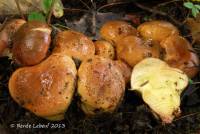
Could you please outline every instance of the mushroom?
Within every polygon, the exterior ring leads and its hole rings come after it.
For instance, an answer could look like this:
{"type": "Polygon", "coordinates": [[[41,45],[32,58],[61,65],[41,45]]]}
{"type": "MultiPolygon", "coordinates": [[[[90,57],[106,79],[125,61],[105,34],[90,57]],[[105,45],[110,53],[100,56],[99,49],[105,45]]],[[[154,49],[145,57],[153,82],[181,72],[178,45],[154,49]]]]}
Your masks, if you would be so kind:
{"type": "Polygon", "coordinates": [[[173,121],[174,117],[176,117],[180,115],[180,96],[182,92],[186,87],[188,84],[188,79],[187,75],[180,70],[175,68],[170,67],[168,64],[163,61],[159,59],[153,58],[146,58],[140,62],[134,67],[131,78],[131,90],[135,90],[141,93],[144,101],[153,111],[155,114],[159,116],[164,123],[170,123],[173,121]]]}
{"type": "Polygon", "coordinates": [[[125,37],[120,40],[118,40],[116,48],[117,56],[117,58],[121,60],[126,62],[126,63],[132,67],[142,60],[143,59],[148,57],[152,57],[159,58],[160,56],[160,49],[159,45],[154,43],[154,44],[148,40],[149,41],[142,40],[141,38],[134,36],[130,35],[125,37]]]}
{"type": "Polygon", "coordinates": [[[95,56],[91,58],[82,62],[78,71],[78,87],[77,91],[80,98],[80,106],[84,112],[84,113],[88,115],[92,115],[104,113],[111,113],[115,111],[117,109],[121,102],[123,98],[125,90],[125,82],[122,74],[118,67],[114,65],[113,61],[110,59],[98,56],[95,56]]]}
{"type": "Polygon", "coordinates": [[[130,81],[132,70],[132,68],[124,62],[120,60],[116,60],[115,62],[114,60],[114,64],[120,69],[122,73],[126,84],[130,81]]]}
{"type": "Polygon", "coordinates": [[[51,31],[51,29],[46,23],[37,21],[31,21],[26,23],[14,34],[13,46],[12,51],[14,60],[17,64],[26,66],[27,65],[34,65],[39,63],[46,57],[51,40],[51,35],[50,37],[51,31]]]}
{"type": "Polygon", "coordinates": [[[162,48],[164,48],[165,53],[164,57],[164,61],[165,61],[171,66],[179,69],[183,71],[191,78],[195,76],[198,72],[199,70],[198,65],[199,67],[199,59],[197,55],[193,49],[190,43],[184,38],[178,35],[172,35],[162,41],[160,44],[162,48]]]}
{"type": "Polygon", "coordinates": [[[65,112],[68,108],[72,100],[75,88],[77,71],[74,63],[72,59],[66,55],[60,54],[53,54],[45,60],[39,64],[29,67],[23,67],[18,69],[14,72],[10,78],[9,83],[9,92],[12,97],[18,104],[27,109],[38,116],[42,117],[49,120],[63,120],[65,112]]]}
{"type": "Polygon", "coordinates": [[[143,38],[148,39],[152,39],[152,40],[160,43],[162,40],[173,34],[179,34],[179,30],[172,24],[168,22],[164,21],[152,21],[148,22],[144,22],[143,24],[139,25],[137,29],[139,33],[143,38]]]}
{"type": "Polygon", "coordinates": [[[110,42],[115,46],[117,41],[118,40],[126,36],[131,35],[135,35],[135,37],[138,33],[136,29],[126,22],[125,21],[113,20],[114,21],[109,21],[107,22],[101,27],[100,32],[101,37],[106,40],[110,42]]]}
{"type": "Polygon", "coordinates": [[[112,45],[112,44],[107,41],[103,40],[99,40],[94,42],[95,48],[95,54],[106,58],[114,59],[115,55],[115,51],[113,46],[112,45]]]}
{"type": "Polygon", "coordinates": [[[6,23],[5,24],[1,31],[0,32],[0,55],[2,55],[3,54],[5,49],[8,48],[11,43],[14,33],[23,25],[26,21],[22,19],[15,19],[11,20],[6,23]]]}
{"type": "Polygon", "coordinates": [[[89,58],[93,57],[95,53],[95,47],[92,41],[93,40],[91,40],[83,34],[75,31],[69,30],[68,31],[64,31],[57,34],[54,41],[55,45],[55,47],[53,51],[55,53],[63,53],[71,57],[76,60],[82,61],[89,58]]]}

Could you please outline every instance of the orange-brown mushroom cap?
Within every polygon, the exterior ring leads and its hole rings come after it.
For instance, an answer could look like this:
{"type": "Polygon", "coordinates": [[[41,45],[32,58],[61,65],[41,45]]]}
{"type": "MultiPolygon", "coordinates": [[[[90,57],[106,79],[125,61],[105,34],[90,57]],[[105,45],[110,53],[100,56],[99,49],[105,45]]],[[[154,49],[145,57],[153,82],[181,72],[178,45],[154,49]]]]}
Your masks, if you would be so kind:
{"type": "Polygon", "coordinates": [[[168,22],[164,21],[152,21],[148,22],[144,22],[143,24],[139,25],[137,29],[139,33],[143,38],[148,39],[152,39],[154,41],[160,42],[164,39],[173,34],[179,34],[179,30],[172,24],[168,22]]]}
{"type": "Polygon", "coordinates": [[[31,21],[26,23],[15,33],[14,37],[12,53],[13,51],[13,57],[16,63],[22,65],[34,65],[39,63],[46,57],[51,40],[51,35],[50,37],[51,32],[51,28],[45,23],[36,21],[31,21]]]}
{"type": "Polygon", "coordinates": [[[118,39],[122,38],[129,35],[135,35],[135,37],[138,33],[136,29],[132,26],[126,22],[125,21],[113,20],[114,21],[109,21],[107,22],[101,27],[100,32],[101,37],[106,40],[111,42],[115,46],[118,39]]]}
{"type": "Polygon", "coordinates": [[[15,33],[26,21],[22,19],[15,19],[8,21],[0,32],[0,54],[1,56],[3,52],[8,46],[9,48],[10,43],[12,42],[12,38],[15,33]]]}
{"type": "Polygon", "coordinates": [[[188,41],[184,38],[178,35],[172,35],[167,38],[160,43],[161,47],[164,48],[166,55],[165,53],[164,59],[169,65],[173,67],[178,68],[183,71],[191,78],[195,76],[198,72],[199,70],[198,65],[199,67],[199,59],[197,55],[194,51],[192,47],[188,41]]]}
{"type": "Polygon", "coordinates": [[[53,53],[63,53],[75,59],[77,59],[81,61],[83,61],[83,60],[94,56],[95,52],[95,47],[92,41],[93,40],[91,40],[83,34],[75,31],[69,30],[68,31],[64,31],[57,34],[54,41],[55,45],[55,47],[53,51],[53,53]]]}
{"type": "Polygon", "coordinates": [[[13,73],[9,81],[9,90],[12,97],[18,104],[32,112],[38,116],[51,120],[60,120],[64,118],[64,114],[71,102],[74,93],[75,87],[77,70],[73,61],[70,57],[60,54],[53,54],[45,60],[39,64],[34,66],[28,67],[24,67],[20,68],[13,73]]]}
{"type": "Polygon", "coordinates": [[[99,40],[94,42],[95,48],[95,55],[97,55],[107,58],[114,59],[115,55],[115,51],[114,48],[110,42],[103,40],[99,40]]]}
{"type": "Polygon", "coordinates": [[[118,67],[116,67],[111,59],[105,58],[98,56],[94,56],[93,58],[83,61],[78,71],[78,96],[79,94],[81,100],[80,104],[82,109],[86,114],[91,115],[98,114],[106,112],[110,113],[116,110],[123,98],[123,97],[125,90],[125,82],[121,72],[118,67]]]}
{"type": "Polygon", "coordinates": [[[145,41],[138,37],[134,36],[127,36],[119,40],[118,39],[116,50],[117,54],[117,58],[123,61],[124,61],[132,67],[142,60],[147,57],[151,57],[158,58],[160,57],[160,49],[159,45],[155,44],[154,44],[150,41],[145,41]]]}

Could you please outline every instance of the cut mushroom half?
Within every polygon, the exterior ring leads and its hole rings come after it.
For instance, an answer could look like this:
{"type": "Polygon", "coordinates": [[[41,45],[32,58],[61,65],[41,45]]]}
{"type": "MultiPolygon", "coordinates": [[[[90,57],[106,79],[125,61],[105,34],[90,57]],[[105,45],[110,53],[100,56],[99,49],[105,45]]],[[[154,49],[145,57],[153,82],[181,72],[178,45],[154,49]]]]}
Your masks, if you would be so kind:
{"type": "Polygon", "coordinates": [[[187,87],[188,83],[188,79],[187,75],[180,70],[175,68],[170,67],[168,64],[161,60],[154,58],[147,58],[138,63],[134,68],[132,73],[131,80],[131,90],[135,90],[141,93],[142,97],[144,101],[152,110],[155,114],[159,116],[164,123],[171,123],[176,116],[180,115],[180,96],[183,90],[187,87]]]}

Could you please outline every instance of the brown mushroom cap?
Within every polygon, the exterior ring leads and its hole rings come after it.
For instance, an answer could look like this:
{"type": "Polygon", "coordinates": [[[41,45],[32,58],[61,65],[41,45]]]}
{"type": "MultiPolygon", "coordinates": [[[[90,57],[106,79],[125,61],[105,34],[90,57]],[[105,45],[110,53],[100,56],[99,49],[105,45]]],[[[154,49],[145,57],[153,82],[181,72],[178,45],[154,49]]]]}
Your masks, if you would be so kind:
{"type": "Polygon", "coordinates": [[[94,56],[95,52],[95,47],[92,41],[93,40],[91,40],[83,34],[75,31],[67,30],[69,31],[64,31],[57,34],[54,41],[55,43],[55,47],[53,51],[55,53],[64,53],[73,58],[82,61],[85,59],[89,58],[94,56]]]}
{"type": "Polygon", "coordinates": [[[93,58],[83,61],[78,71],[78,77],[79,75],[78,84],[78,96],[79,94],[81,100],[80,104],[82,109],[86,114],[91,115],[100,113],[107,112],[109,113],[115,111],[118,106],[122,100],[125,90],[125,82],[121,72],[120,71],[118,67],[116,67],[111,59],[105,58],[98,56],[94,56],[93,58]]]}
{"type": "Polygon", "coordinates": [[[64,114],[71,102],[75,87],[77,70],[73,61],[71,58],[65,55],[57,54],[53,54],[41,63],[37,65],[29,67],[24,67],[20,68],[13,73],[9,81],[9,90],[12,97],[18,104],[25,108],[29,110],[38,116],[51,120],[60,120],[64,118],[64,114]]]}
{"type": "Polygon", "coordinates": [[[119,59],[126,62],[127,63],[132,67],[142,60],[143,59],[147,57],[151,57],[158,58],[160,57],[160,49],[159,45],[153,43],[149,41],[145,41],[138,37],[134,36],[127,36],[119,40],[118,39],[116,50],[118,59],[119,59]]]}
{"type": "Polygon", "coordinates": [[[39,63],[45,58],[48,51],[49,46],[51,41],[51,35],[50,37],[51,31],[51,29],[46,23],[34,21],[30,21],[30,22],[25,23],[16,33],[14,36],[13,49],[12,48],[13,55],[15,62],[21,65],[34,65],[39,63]]]}
{"type": "Polygon", "coordinates": [[[191,78],[195,76],[198,73],[199,69],[198,70],[199,63],[199,59],[197,55],[194,51],[192,47],[188,41],[184,38],[178,35],[173,35],[171,36],[170,36],[161,42],[160,44],[165,50],[166,55],[165,56],[164,60],[171,66],[177,68],[178,68],[183,71],[191,78]]]}
{"type": "Polygon", "coordinates": [[[114,59],[115,55],[115,51],[114,48],[110,42],[102,40],[99,40],[94,42],[95,46],[95,54],[106,58],[114,59]]]}
{"type": "Polygon", "coordinates": [[[115,62],[114,60],[114,63],[121,71],[125,80],[126,85],[130,80],[132,71],[132,68],[124,62],[120,60],[116,60],[115,62]]]}
{"type": "Polygon", "coordinates": [[[164,21],[149,21],[151,22],[146,22],[140,25],[139,26],[137,29],[139,33],[143,38],[148,39],[153,39],[151,40],[156,41],[160,42],[164,39],[173,34],[179,34],[179,30],[172,24],[168,22],[164,21]]]}
{"type": "Polygon", "coordinates": [[[0,55],[2,54],[5,49],[6,48],[7,48],[11,41],[14,33],[23,25],[26,21],[22,19],[14,19],[9,21],[8,21],[0,32],[0,55]]]}
{"type": "Polygon", "coordinates": [[[118,39],[122,38],[129,35],[135,35],[135,37],[138,33],[136,29],[132,26],[126,22],[124,21],[119,21],[115,20],[113,21],[109,21],[104,24],[100,30],[100,33],[101,37],[108,41],[112,42],[114,46],[115,44],[116,46],[115,42],[116,43],[118,39]]]}

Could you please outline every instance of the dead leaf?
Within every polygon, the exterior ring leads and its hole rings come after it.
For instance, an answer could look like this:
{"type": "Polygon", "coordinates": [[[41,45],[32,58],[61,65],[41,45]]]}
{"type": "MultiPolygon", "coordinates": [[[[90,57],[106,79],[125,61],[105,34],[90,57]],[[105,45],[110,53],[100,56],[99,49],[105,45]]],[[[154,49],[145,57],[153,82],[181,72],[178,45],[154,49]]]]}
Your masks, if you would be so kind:
{"type": "Polygon", "coordinates": [[[132,15],[127,15],[124,13],[117,13],[109,12],[105,13],[97,12],[94,11],[94,12],[87,13],[80,18],[81,19],[71,21],[67,20],[65,20],[66,26],[70,28],[71,29],[76,30],[85,34],[95,40],[99,39],[100,38],[99,34],[99,30],[104,23],[111,20],[121,20],[128,21],[135,24],[139,23],[139,17],[135,15],[131,14],[132,15]]]}
{"type": "Polygon", "coordinates": [[[65,20],[66,26],[74,30],[76,30],[85,34],[95,40],[99,38],[99,30],[100,28],[106,21],[118,19],[123,19],[124,15],[122,14],[111,13],[111,12],[106,13],[102,13],[98,12],[99,13],[94,12],[92,13],[87,13],[84,15],[78,20],[71,21],[65,20]]]}
{"type": "MultiPolygon", "coordinates": [[[[0,0],[0,15],[8,15],[12,14],[16,15],[14,14],[19,14],[19,12],[15,2],[15,0],[0,0]]],[[[22,13],[26,14],[30,12],[31,11],[35,11],[42,10],[40,5],[41,0],[19,0],[19,2],[22,13]]]]}

